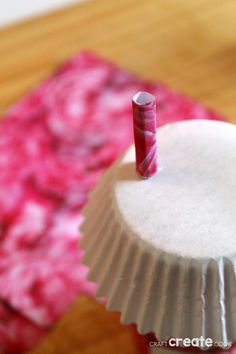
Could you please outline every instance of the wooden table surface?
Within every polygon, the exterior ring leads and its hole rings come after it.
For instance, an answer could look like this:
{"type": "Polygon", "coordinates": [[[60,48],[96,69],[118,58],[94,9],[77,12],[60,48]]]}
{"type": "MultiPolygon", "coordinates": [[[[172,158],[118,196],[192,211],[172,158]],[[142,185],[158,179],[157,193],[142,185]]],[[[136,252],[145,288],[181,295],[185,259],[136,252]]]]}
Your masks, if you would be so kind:
{"type": "MultiPolygon", "coordinates": [[[[122,66],[131,70],[144,78],[152,80],[160,80],[225,114],[231,121],[236,123],[236,104],[235,100],[236,76],[236,0],[230,0],[119,0],[99,0],[82,3],[5,29],[0,30],[0,114],[19,97],[25,93],[33,86],[48,75],[69,56],[81,49],[90,49],[122,66]]],[[[101,342],[97,338],[96,345],[91,352],[88,345],[84,344],[83,348],[79,347],[81,333],[87,332],[83,319],[87,317],[86,302],[79,300],[66,320],[67,332],[59,326],[46,343],[36,353],[64,353],[58,346],[58,338],[72,336],[73,340],[67,340],[66,354],[75,353],[96,353],[110,354],[114,353],[114,336],[106,336],[106,331],[100,334],[101,342]],[[75,317],[77,310],[80,323],[75,335],[69,332],[74,330],[75,317]],[[106,346],[104,350],[104,339],[106,338],[106,346]],[[54,344],[56,349],[52,349],[54,344]]],[[[90,319],[90,325],[100,330],[101,326],[100,320],[90,319]]],[[[118,323],[119,317],[111,315],[109,321],[118,323]]],[[[119,345],[115,342],[119,352],[127,353],[119,345]]],[[[120,336],[124,335],[121,329],[120,336]]]]}
{"type": "Polygon", "coordinates": [[[27,354],[147,354],[147,346],[144,347],[143,339],[137,339],[136,331],[132,325],[124,326],[120,324],[120,314],[116,312],[112,313],[105,310],[104,306],[88,298],[81,296],[58,323],[54,329],[33,351],[27,354]]]}
{"type": "Polygon", "coordinates": [[[175,88],[211,106],[228,116],[232,121],[236,122],[236,105],[235,101],[236,75],[236,0],[150,0],[146,1],[138,0],[97,0],[76,5],[63,10],[4,29],[0,31],[0,113],[35,84],[52,72],[61,62],[75,52],[81,49],[90,49],[135,72],[145,78],[153,80],[161,80],[175,88]]]}

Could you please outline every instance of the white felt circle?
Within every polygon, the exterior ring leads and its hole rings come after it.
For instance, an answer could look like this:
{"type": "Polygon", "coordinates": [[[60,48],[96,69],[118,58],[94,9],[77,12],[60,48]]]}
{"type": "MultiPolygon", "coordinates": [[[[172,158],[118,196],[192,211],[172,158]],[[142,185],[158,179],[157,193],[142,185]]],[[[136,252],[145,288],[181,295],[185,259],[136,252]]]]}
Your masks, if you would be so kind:
{"type": "Polygon", "coordinates": [[[115,202],[127,228],[141,238],[157,248],[186,257],[216,257],[236,254],[236,126],[228,123],[200,120],[192,120],[173,124],[160,128],[157,136],[160,171],[150,179],[143,180],[138,177],[135,171],[135,154],[133,146],[128,150],[117,169],[115,184],[115,202]]]}

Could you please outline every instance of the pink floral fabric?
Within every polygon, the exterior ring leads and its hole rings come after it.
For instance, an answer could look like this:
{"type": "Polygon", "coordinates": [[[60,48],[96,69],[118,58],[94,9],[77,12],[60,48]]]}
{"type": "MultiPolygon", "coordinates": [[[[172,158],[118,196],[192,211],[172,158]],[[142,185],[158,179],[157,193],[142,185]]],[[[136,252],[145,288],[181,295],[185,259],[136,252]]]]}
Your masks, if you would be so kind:
{"type": "Polygon", "coordinates": [[[139,90],[152,92],[157,98],[158,125],[179,120],[194,118],[223,119],[220,115],[177,93],[160,83],[154,84],[144,82],[135,76],[92,54],[82,53],[75,56],[62,66],[54,75],[34,89],[11,108],[1,120],[0,129],[0,348],[7,353],[20,353],[33,346],[64,312],[80,293],[94,294],[95,286],[86,280],[87,269],[81,262],[81,250],[77,247],[80,236],[78,229],[82,219],[80,212],[88,199],[88,194],[95,185],[98,177],[133,141],[132,114],[131,98],[139,90]]]}

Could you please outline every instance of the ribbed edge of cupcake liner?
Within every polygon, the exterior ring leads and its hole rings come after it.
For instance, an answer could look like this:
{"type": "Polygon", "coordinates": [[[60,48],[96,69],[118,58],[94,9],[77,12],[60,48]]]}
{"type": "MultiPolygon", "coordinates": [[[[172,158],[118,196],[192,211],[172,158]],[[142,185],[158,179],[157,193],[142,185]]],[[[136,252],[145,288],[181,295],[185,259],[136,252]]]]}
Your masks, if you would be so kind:
{"type": "Polygon", "coordinates": [[[80,230],[84,235],[81,241],[81,246],[85,251],[83,261],[89,268],[88,278],[97,284],[97,296],[107,298],[107,309],[121,312],[121,321],[125,324],[136,323],[140,334],[154,332],[158,340],[165,340],[171,337],[178,338],[197,338],[202,337],[226,343],[236,342],[236,299],[235,258],[199,259],[188,259],[157,250],[139,240],[126,228],[121,220],[114,201],[112,186],[112,176],[113,166],[103,177],[95,190],[85,211],[85,220],[80,230]]]}

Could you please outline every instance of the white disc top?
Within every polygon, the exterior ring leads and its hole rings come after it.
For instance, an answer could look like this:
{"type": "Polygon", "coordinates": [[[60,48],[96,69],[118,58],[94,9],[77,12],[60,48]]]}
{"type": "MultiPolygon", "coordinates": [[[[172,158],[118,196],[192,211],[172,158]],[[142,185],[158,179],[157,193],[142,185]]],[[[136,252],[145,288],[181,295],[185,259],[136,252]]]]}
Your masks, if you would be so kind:
{"type": "Polygon", "coordinates": [[[124,227],[138,237],[158,249],[181,256],[193,258],[202,258],[228,256],[236,253],[236,126],[226,123],[203,120],[192,120],[165,126],[159,129],[157,138],[159,162],[159,172],[148,180],[143,180],[135,173],[135,152],[133,146],[129,149],[120,162],[115,173],[114,191],[117,208],[124,222],[124,227]]]}

